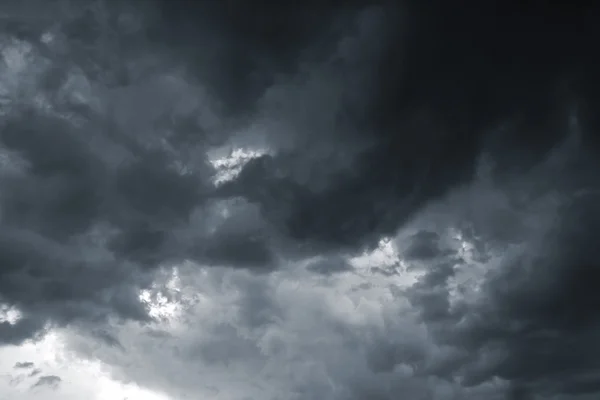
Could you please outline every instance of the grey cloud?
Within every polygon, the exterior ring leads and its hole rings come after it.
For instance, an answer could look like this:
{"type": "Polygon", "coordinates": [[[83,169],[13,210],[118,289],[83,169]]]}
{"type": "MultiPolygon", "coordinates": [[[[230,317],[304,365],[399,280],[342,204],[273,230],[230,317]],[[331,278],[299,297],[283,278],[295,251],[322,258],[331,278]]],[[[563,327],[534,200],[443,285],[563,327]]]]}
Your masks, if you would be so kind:
{"type": "Polygon", "coordinates": [[[89,148],[85,146],[68,125],[58,120],[30,114],[4,123],[1,139],[3,144],[9,149],[18,153],[30,163],[28,179],[24,181],[8,182],[8,197],[3,202],[5,224],[21,226],[27,225],[38,231],[46,233],[52,227],[53,235],[59,238],[83,232],[96,217],[98,203],[101,199],[97,191],[102,189],[103,181],[101,165],[94,165],[95,158],[89,148]]]}
{"type": "MultiPolygon", "coordinates": [[[[229,270],[222,277],[216,268],[194,277],[195,272],[180,275],[191,285],[186,289],[203,292],[202,298],[186,317],[187,329],[180,330],[177,336],[159,338],[140,333],[134,325],[114,331],[128,351],[126,355],[109,346],[96,344],[90,348],[85,337],[77,336],[70,337],[70,344],[85,354],[113,365],[114,376],[137,380],[140,384],[158,388],[176,396],[204,393],[208,383],[225,395],[272,399],[296,397],[306,399],[325,396],[333,399],[392,398],[399,392],[411,397],[428,396],[437,399],[467,398],[500,398],[503,388],[465,388],[453,381],[454,368],[461,366],[465,357],[454,348],[437,346],[432,343],[425,328],[399,298],[395,302],[369,303],[379,308],[370,310],[359,305],[351,312],[343,313],[349,299],[356,304],[386,297],[388,288],[375,285],[354,291],[345,292],[332,282],[337,278],[291,271],[266,278],[229,270]],[[157,367],[153,370],[136,368],[149,363],[157,367]],[[231,378],[233,370],[240,379],[231,378]]],[[[352,274],[346,274],[339,279],[352,281],[352,274]]]]}
{"type": "Polygon", "coordinates": [[[0,338],[3,343],[12,344],[19,344],[26,338],[35,338],[45,334],[43,320],[41,321],[35,318],[25,317],[13,324],[9,322],[0,322],[0,338]]]}
{"type": "Polygon", "coordinates": [[[497,372],[511,378],[545,385],[550,376],[560,377],[559,382],[554,384],[558,390],[575,393],[579,392],[578,387],[587,387],[591,390],[598,390],[590,383],[595,380],[593,371],[598,369],[595,355],[598,351],[589,339],[598,333],[598,324],[596,310],[598,300],[590,283],[595,279],[597,272],[596,262],[598,255],[594,245],[590,244],[587,238],[580,236],[598,229],[596,204],[576,204],[577,210],[566,210],[565,217],[568,221],[586,209],[586,218],[575,225],[568,222],[561,224],[561,232],[556,239],[561,241],[561,246],[553,240],[543,248],[547,253],[509,268],[503,280],[514,279],[512,285],[507,287],[507,282],[498,281],[490,283],[496,312],[516,327],[505,333],[498,339],[505,341],[510,357],[499,366],[497,372]],[[527,271],[529,278],[511,278],[513,268],[527,271]]]}
{"type": "Polygon", "coordinates": [[[28,375],[28,377],[34,377],[42,373],[42,371],[43,370],[35,368],[37,369],[32,370],[28,375]]]}
{"type": "Polygon", "coordinates": [[[268,284],[254,280],[246,281],[236,282],[243,294],[240,297],[239,316],[241,325],[253,329],[258,329],[266,327],[276,323],[285,316],[283,308],[277,302],[274,294],[272,293],[268,284]]]}
{"type": "MultiPolygon", "coordinates": [[[[305,138],[330,126],[329,134],[321,135],[309,146],[305,144],[278,156],[268,156],[248,164],[230,191],[260,204],[268,218],[294,238],[314,246],[353,247],[378,240],[380,234],[391,234],[419,208],[473,177],[478,158],[485,151],[497,161],[493,174],[522,173],[544,157],[569,131],[563,98],[548,95],[548,99],[537,99],[538,85],[552,87],[553,72],[528,87],[510,87],[511,94],[504,93],[500,87],[490,86],[499,72],[487,60],[488,52],[478,63],[464,62],[470,67],[463,70],[452,70],[456,75],[451,78],[442,61],[433,59],[446,51],[445,45],[422,31],[401,52],[401,38],[393,42],[394,50],[370,60],[385,71],[398,70],[360,90],[373,90],[382,96],[367,99],[366,104],[388,101],[372,112],[381,118],[370,118],[362,136],[351,129],[344,130],[346,139],[337,140],[336,146],[341,149],[349,142],[363,144],[352,158],[348,170],[336,170],[332,157],[332,165],[323,165],[320,176],[332,176],[331,181],[318,190],[312,187],[319,178],[306,183],[296,178],[297,160],[304,158],[303,164],[310,165],[316,161],[312,149],[319,149],[327,139],[322,136],[337,137],[337,127],[346,123],[351,126],[362,126],[360,121],[352,119],[358,113],[347,115],[339,110],[338,103],[353,102],[341,95],[330,102],[330,113],[340,115],[335,124],[326,124],[318,112],[311,113],[314,119],[296,121],[292,112],[288,118],[294,122],[294,127],[308,128],[305,138]],[[527,104],[524,117],[505,129],[497,129],[498,125],[518,114],[512,101],[521,95],[535,103],[539,100],[544,110],[533,110],[527,104]],[[434,82],[447,82],[458,77],[462,84],[453,83],[436,90],[434,82]],[[411,76],[401,89],[391,76],[411,76]],[[478,94],[482,87],[486,87],[490,96],[478,94]],[[469,68],[479,68],[476,73],[468,74],[469,68]],[[475,98],[490,99],[473,104],[475,98]],[[431,91],[422,91],[416,85],[422,85],[431,91]]],[[[354,50],[358,59],[381,38],[368,31],[354,50]]],[[[289,104],[295,96],[311,103],[304,106],[309,108],[317,99],[302,97],[290,87],[285,87],[289,104]]],[[[492,222],[500,235],[509,236],[519,229],[492,222]]],[[[468,55],[464,40],[456,40],[457,60],[468,55]]],[[[369,77],[370,70],[366,68],[352,76],[359,82],[362,72],[369,77]]],[[[436,23],[445,24],[424,11],[423,18],[433,18],[436,23]]],[[[523,79],[533,71],[522,69],[523,79]]],[[[341,62],[340,71],[351,67],[341,62]]],[[[502,51],[509,52],[509,47],[501,47],[502,51]]],[[[388,21],[383,17],[381,26],[388,21]]]]}
{"type": "MultiPolygon", "coordinates": [[[[24,100],[22,105],[16,100],[8,105],[2,117],[1,149],[20,161],[13,173],[2,173],[0,248],[1,270],[0,301],[18,308],[24,317],[15,323],[0,322],[1,342],[17,343],[44,331],[48,325],[100,321],[112,313],[124,318],[147,319],[146,311],[137,298],[137,291],[149,283],[156,268],[164,263],[181,261],[190,257],[227,264],[243,264],[261,267],[273,258],[265,245],[234,230],[218,238],[206,249],[198,243],[179,243],[175,233],[188,227],[191,214],[202,207],[214,188],[210,180],[214,172],[208,163],[203,142],[192,150],[182,138],[168,135],[171,126],[163,127],[164,136],[152,127],[172,114],[174,122],[183,114],[191,115],[204,93],[167,75],[141,76],[121,85],[92,73],[79,57],[84,45],[96,45],[102,22],[92,9],[81,8],[52,25],[34,27],[40,35],[47,29],[54,35],[49,42],[8,40],[2,45],[4,50],[30,48],[32,76],[17,78],[15,85],[28,85],[49,103],[45,110],[24,100]],[[51,65],[64,72],[48,87],[44,67],[51,65]],[[70,32],[87,27],[87,36],[70,32]],[[61,41],[61,53],[57,54],[53,41],[61,41]],[[188,169],[183,173],[177,162],[188,169]],[[188,155],[194,160],[185,165],[188,155]]],[[[186,129],[202,132],[200,117],[186,129]]],[[[122,61],[135,63],[138,53],[130,53],[131,59],[122,61]]],[[[102,66],[103,58],[96,67],[111,69],[111,64],[102,66]]],[[[141,40],[138,44],[148,50],[148,43],[141,40]]],[[[126,35],[125,42],[136,39],[126,35]]],[[[161,55],[146,54],[157,59],[161,55]]]]}
{"type": "MultiPolygon", "coordinates": [[[[588,285],[594,278],[597,255],[590,232],[596,231],[598,208],[591,198],[584,201],[573,200],[572,191],[564,186],[565,182],[553,172],[553,160],[549,158],[534,169],[532,173],[515,179],[536,179],[536,183],[543,184],[543,179],[551,180],[555,188],[554,198],[564,200],[551,202],[551,207],[545,206],[546,201],[538,198],[527,205],[512,203],[508,214],[499,208],[504,218],[497,223],[516,226],[521,239],[520,244],[512,243],[510,237],[498,236],[496,226],[479,224],[477,219],[473,220],[475,229],[467,232],[466,240],[479,235],[499,247],[478,248],[473,250],[491,252],[487,257],[467,259],[444,272],[432,263],[426,272],[408,292],[409,297],[439,342],[454,347],[467,356],[459,358],[452,375],[463,376],[465,386],[477,386],[496,376],[513,383],[507,398],[532,398],[559,393],[575,395],[597,391],[593,384],[596,368],[596,347],[589,338],[597,334],[596,297],[588,285]],[[479,300],[450,305],[451,292],[448,279],[456,279],[461,270],[468,269],[471,263],[482,263],[497,266],[483,278],[479,300]],[[517,208],[535,205],[544,212],[535,216],[534,212],[517,208]],[[525,213],[537,221],[529,226],[525,213]]],[[[575,176],[583,168],[592,167],[582,151],[566,146],[556,150],[563,152],[562,177],[575,176]],[[576,165],[568,162],[574,154],[579,154],[580,160],[576,165]]],[[[515,190],[535,190],[535,185],[527,186],[510,184],[504,187],[505,196],[525,195],[515,190]]],[[[495,207],[488,207],[489,221],[494,221],[495,207]]],[[[461,220],[462,226],[469,226],[470,220],[461,220]]]]}
{"type": "Polygon", "coordinates": [[[253,341],[248,338],[244,338],[234,326],[225,325],[215,327],[214,334],[214,338],[206,342],[198,350],[199,354],[190,354],[191,359],[199,358],[209,365],[214,365],[216,364],[228,366],[237,361],[256,359],[261,360],[264,356],[260,354],[260,350],[253,341]]]}
{"type": "Polygon", "coordinates": [[[439,255],[440,251],[438,246],[439,236],[437,233],[433,232],[422,231],[417,233],[412,236],[410,245],[403,253],[404,257],[409,260],[415,259],[424,260],[432,259],[439,255]]]}
{"type": "Polygon", "coordinates": [[[309,264],[307,267],[308,270],[316,272],[325,275],[348,271],[352,270],[352,266],[349,263],[344,257],[339,256],[337,257],[325,257],[309,264]]]}
{"type": "Polygon", "coordinates": [[[450,315],[450,304],[447,287],[448,280],[454,273],[454,265],[448,262],[446,263],[436,264],[429,266],[429,270],[424,277],[409,290],[408,293],[411,300],[419,305],[422,313],[422,317],[428,321],[443,320],[447,319],[450,315]]]}
{"type": "Polygon", "coordinates": [[[131,3],[144,19],[134,27],[122,22],[120,6],[108,4],[101,19],[87,4],[55,23],[16,21],[19,27],[6,30],[2,49],[12,49],[15,60],[5,58],[0,82],[7,91],[0,141],[10,165],[0,173],[0,301],[19,308],[23,315],[17,322],[0,321],[0,343],[18,343],[41,334],[56,324],[91,330],[106,349],[107,359],[138,379],[173,389],[199,389],[193,377],[235,366],[241,374],[261,374],[275,390],[304,399],[394,398],[401,392],[408,398],[557,398],[597,392],[598,299],[594,292],[598,254],[593,239],[598,227],[597,126],[594,69],[588,54],[592,44],[574,15],[548,11],[501,13],[483,6],[459,8],[407,1],[401,6],[297,8],[249,9],[242,3],[169,2],[131,3]],[[213,311],[208,317],[199,306],[185,316],[181,336],[156,328],[169,350],[153,347],[157,334],[134,342],[128,335],[95,329],[115,318],[133,331],[131,320],[151,323],[137,292],[152,285],[161,271],[183,261],[212,266],[208,283],[194,281],[191,297],[213,311]],[[418,275],[411,288],[391,288],[398,274],[368,276],[350,268],[347,258],[373,248],[384,237],[392,239],[404,272],[418,275]],[[208,151],[242,143],[261,144],[269,152],[246,163],[232,180],[216,187],[208,151]],[[143,362],[174,364],[160,372],[128,370],[123,359],[138,346],[157,351],[138,355],[143,362]],[[27,62],[19,62],[17,45],[30,44],[27,62]],[[47,43],[38,35],[49,28],[56,35],[47,43]],[[292,268],[309,258],[318,260],[304,268],[292,268]]]}
{"type": "Polygon", "coordinates": [[[241,235],[225,237],[207,249],[206,253],[209,258],[216,261],[220,261],[226,264],[232,264],[237,265],[241,264],[258,268],[269,268],[273,262],[271,253],[269,249],[265,247],[263,240],[259,237],[245,237],[241,235]]]}
{"type": "Polygon", "coordinates": [[[32,385],[31,389],[33,389],[43,387],[48,387],[55,390],[57,389],[62,381],[62,380],[59,376],[53,375],[47,375],[39,378],[36,383],[32,385]]]}
{"type": "Polygon", "coordinates": [[[294,73],[299,69],[299,61],[317,58],[336,44],[340,31],[340,20],[347,23],[341,27],[348,26],[359,7],[352,5],[339,5],[321,4],[318,8],[298,5],[292,13],[288,7],[261,2],[251,5],[237,1],[229,3],[210,4],[182,1],[159,1],[160,24],[156,28],[156,33],[176,57],[183,57],[207,84],[209,90],[219,94],[227,115],[243,114],[247,115],[256,110],[255,100],[276,81],[281,74],[294,73]],[[206,63],[206,57],[221,59],[220,63],[206,63]],[[315,42],[320,45],[315,48],[315,42]]]}
{"type": "Polygon", "coordinates": [[[27,369],[35,367],[33,362],[17,362],[14,366],[15,369],[27,369]]]}
{"type": "Polygon", "coordinates": [[[97,329],[92,332],[93,336],[107,345],[113,347],[117,348],[125,352],[125,349],[116,337],[107,330],[105,329],[97,329]]]}

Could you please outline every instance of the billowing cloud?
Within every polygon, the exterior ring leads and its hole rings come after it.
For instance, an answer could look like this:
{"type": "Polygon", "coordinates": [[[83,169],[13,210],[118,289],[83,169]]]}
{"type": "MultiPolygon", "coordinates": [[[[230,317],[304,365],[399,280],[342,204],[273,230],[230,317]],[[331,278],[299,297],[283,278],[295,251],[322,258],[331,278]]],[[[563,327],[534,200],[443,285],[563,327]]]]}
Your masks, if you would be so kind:
{"type": "MultiPolygon", "coordinates": [[[[595,294],[599,256],[594,236],[600,225],[596,104],[589,48],[586,16],[554,9],[504,13],[481,6],[453,9],[441,3],[425,7],[418,3],[288,7],[246,3],[61,1],[51,14],[36,19],[37,1],[3,6],[0,40],[0,346],[14,346],[60,334],[65,358],[102,362],[114,379],[136,383],[180,399],[190,395],[232,399],[457,399],[587,399],[600,394],[599,296],[595,294]]],[[[69,383],[41,368],[17,379],[34,378],[33,390],[55,387],[57,396],[69,383]]],[[[38,367],[38,361],[13,364],[16,371],[38,367]]]]}

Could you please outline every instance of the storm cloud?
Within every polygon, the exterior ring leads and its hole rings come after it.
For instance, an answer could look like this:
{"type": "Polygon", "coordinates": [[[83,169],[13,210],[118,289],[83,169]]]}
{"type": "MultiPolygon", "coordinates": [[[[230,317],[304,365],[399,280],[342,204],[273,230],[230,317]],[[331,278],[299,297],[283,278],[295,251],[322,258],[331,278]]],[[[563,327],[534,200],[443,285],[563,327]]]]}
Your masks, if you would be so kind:
{"type": "MultiPolygon", "coordinates": [[[[593,9],[470,4],[459,8],[440,2],[392,2],[281,6],[262,2],[120,1],[56,1],[52,12],[39,17],[38,1],[2,5],[0,44],[0,345],[18,345],[59,331],[73,354],[104,363],[116,379],[134,382],[180,398],[193,394],[236,399],[481,399],[592,399],[600,393],[600,298],[595,287],[600,273],[595,239],[600,223],[596,60],[591,51],[598,33],[593,9]]],[[[43,375],[31,389],[50,386],[58,392],[70,383],[54,375],[43,375]]],[[[15,368],[32,368],[35,363],[21,362],[15,368]]]]}

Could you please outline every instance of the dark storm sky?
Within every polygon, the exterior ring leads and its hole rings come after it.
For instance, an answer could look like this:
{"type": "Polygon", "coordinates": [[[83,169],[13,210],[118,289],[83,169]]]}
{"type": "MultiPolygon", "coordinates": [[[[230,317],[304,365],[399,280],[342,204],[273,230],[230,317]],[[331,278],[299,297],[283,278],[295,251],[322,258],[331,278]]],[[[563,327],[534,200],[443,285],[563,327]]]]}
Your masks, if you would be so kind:
{"type": "MultiPolygon", "coordinates": [[[[284,263],[321,256],[326,262],[310,267],[315,275],[343,274],[352,269],[346,258],[374,248],[382,237],[393,238],[404,259],[422,271],[416,283],[402,293],[434,346],[451,349],[446,357],[430,359],[428,351],[398,343],[393,333],[370,346],[366,358],[370,375],[390,372],[410,358],[417,377],[431,377],[468,389],[500,379],[508,384],[500,395],[510,399],[567,399],[600,394],[600,311],[598,230],[600,226],[599,122],[600,90],[598,43],[600,8],[535,2],[524,5],[496,1],[455,3],[439,1],[303,3],[172,1],[110,2],[99,18],[97,11],[73,11],[55,22],[24,17],[9,7],[3,22],[3,39],[28,42],[52,65],[36,76],[36,86],[59,110],[71,112],[85,122],[74,124],[23,101],[2,112],[0,138],[3,150],[26,163],[19,173],[3,172],[0,181],[0,302],[20,309],[24,317],[15,324],[0,321],[0,343],[18,343],[43,334],[51,326],[103,327],[115,319],[148,322],[149,318],[135,291],[148,286],[163,266],[188,261],[250,271],[260,283],[279,271],[284,263]],[[147,54],[158,54],[183,68],[188,83],[203,87],[217,122],[197,121],[196,115],[158,119],[174,101],[176,88],[146,79],[161,66],[136,74],[133,66],[147,54]],[[476,301],[450,305],[450,283],[467,261],[444,245],[445,228],[413,222],[437,204],[469,242],[486,269],[476,301]],[[211,179],[215,172],[206,153],[221,145],[259,140],[250,134],[234,134],[255,123],[273,127],[263,140],[272,151],[246,163],[237,177],[217,187],[211,179]],[[102,94],[102,107],[69,104],[58,92],[74,65],[102,94]],[[144,14],[145,26],[133,29],[116,16],[123,12],[144,14]],[[62,41],[60,49],[38,39],[49,26],[62,41]],[[233,218],[214,224],[216,206],[231,207],[233,218]],[[189,163],[193,152],[196,162],[186,175],[172,169],[173,162],[189,163]],[[171,124],[168,135],[156,128],[162,123],[171,124]],[[409,224],[414,234],[399,235],[409,224]]],[[[248,289],[243,309],[245,325],[257,330],[279,307],[248,289]]],[[[375,393],[343,380],[350,389],[336,394],[340,399],[402,399],[397,387],[375,393]]],[[[322,389],[305,389],[298,398],[311,400],[322,389]]],[[[429,391],[432,400],[452,398],[429,391]]]]}

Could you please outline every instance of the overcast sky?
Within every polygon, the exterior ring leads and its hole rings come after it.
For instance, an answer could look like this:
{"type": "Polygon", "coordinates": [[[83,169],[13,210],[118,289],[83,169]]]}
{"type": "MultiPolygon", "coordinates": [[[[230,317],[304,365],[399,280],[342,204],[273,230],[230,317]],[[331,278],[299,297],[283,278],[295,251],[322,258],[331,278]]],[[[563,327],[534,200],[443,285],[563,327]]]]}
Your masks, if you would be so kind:
{"type": "Polygon", "coordinates": [[[596,48],[598,10],[561,6],[550,8],[470,1],[458,8],[444,1],[344,2],[305,5],[259,1],[109,0],[3,1],[0,7],[0,400],[201,400],[592,400],[600,397],[600,249],[599,88],[596,48]]]}

